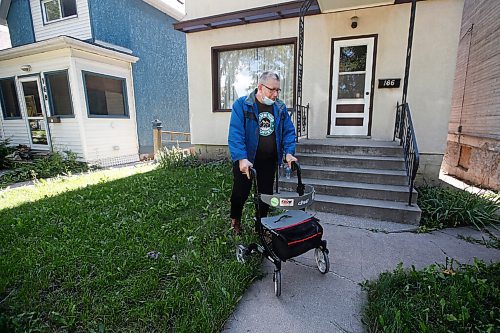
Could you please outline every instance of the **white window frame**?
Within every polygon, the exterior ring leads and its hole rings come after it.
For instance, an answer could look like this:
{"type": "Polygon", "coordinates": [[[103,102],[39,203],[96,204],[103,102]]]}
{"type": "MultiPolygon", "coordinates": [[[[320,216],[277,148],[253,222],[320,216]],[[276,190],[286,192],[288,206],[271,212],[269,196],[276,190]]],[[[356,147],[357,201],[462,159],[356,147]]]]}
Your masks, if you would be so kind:
{"type": "Polygon", "coordinates": [[[77,0],[75,0],[75,4],[77,12],[77,14],[65,17],[62,17],[62,5],[61,0],[43,0],[41,2],[42,15],[42,19],[44,24],[49,24],[77,17],[78,15],[77,0]],[[56,1],[58,4],[59,10],[59,14],[60,18],[53,20],[48,20],[45,4],[51,2],[56,1]]]}

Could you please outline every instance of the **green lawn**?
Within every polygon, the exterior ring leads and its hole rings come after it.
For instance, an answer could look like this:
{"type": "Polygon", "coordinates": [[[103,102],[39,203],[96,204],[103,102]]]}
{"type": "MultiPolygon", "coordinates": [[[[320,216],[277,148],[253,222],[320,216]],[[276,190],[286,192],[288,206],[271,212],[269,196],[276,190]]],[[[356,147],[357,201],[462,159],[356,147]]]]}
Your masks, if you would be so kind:
{"type": "Polygon", "coordinates": [[[471,265],[457,265],[453,268],[448,261],[445,265],[432,265],[422,270],[408,269],[403,269],[401,265],[393,272],[382,273],[377,280],[365,282],[364,287],[368,294],[368,301],[364,311],[363,319],[368,327],[368,332],[393,332],[410,333],[414,332],[431,333],[487,332],[492,333],[500,332],[500,263],[486,264],[481,261],[476,261],[471,265]]]}
{"type": "MultiPolygon", "coordinates": [[[[228,230],[228,206],[231,178],[229,164],[214,166],[187,167],[170,169],[101,171],[72,178],[40,183],[35,187],[10,190],[0,193],[0,331],[85,332],[218,332],[246,288],[260,274],[258,258],[244,265],[236,262],[234,252],[236,241],[228,230]],[[157,260],[146,254],[151,251],[160,252],[157,260]]],[[[246,212],[249,222],[251,211],[247,208],[246,212]]]]}

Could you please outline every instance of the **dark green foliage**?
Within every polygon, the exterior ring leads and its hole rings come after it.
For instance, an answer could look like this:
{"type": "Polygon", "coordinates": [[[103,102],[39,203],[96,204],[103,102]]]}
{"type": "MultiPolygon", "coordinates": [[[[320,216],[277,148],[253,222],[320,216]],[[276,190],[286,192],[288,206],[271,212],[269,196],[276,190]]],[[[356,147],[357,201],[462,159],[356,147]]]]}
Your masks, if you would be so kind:
{"type": "Polygon", "coordinates": [[[399,332],[403,333],[424,332],[441,333],[455,332],[500,332],[500,263],[488,265],[480,261],[475,261],[473,265],[461,265],[456,271],[449,265],[433,265],[421,271],[410,269],[403,269],[400,264],[395,271],[381,274],[377,280],[372,282],[366,282],[363,287],[368,293],[368,302],[364,314],[364,322],[368,325],[368,332],[399,332]]]}
{"type": "MultiPolygon", "coordinates": [[[[230,165],[220,165],[161,169],[66,192],[57,196],[41,198],[0,212],[0,331],[35,332],[218,332],[245,290],[260,273],[259,259],[255,258],[244,266],[235,260],[236,242],[228,228],[229,196],[231,186],[230,165]],[[159,254],[156,260],[146,254],[151,251],[159,254]]],[[[41,183],[38,187],[55,187],[58,183],[41,183]]],[[[251,211],[247,210],[245,223],[249,224],[251,211]]],[[[244,243],[255,239],[247,233],[244,243]]],[[[2,194],[6,196],[13,192],[25,189],[18,189],[2,194]]]]}
{"type": "Polygon", "coordinates": [[[10,154],[14,151],[14,148],[13,148],[9,146],[11,140],[7,139],[0,139],[0,169],[7,168],[9,165],[8,160],[5,159],[6,156],[10,154]]]}
{"type": "Polygon", "coordinates": [[[0,177],[0,189],[14,183],[30,180],[54,177],[60,175],[66,175],[71,173],[75,173],[87,171],[89,168],[87,164],[82,162],[77,161],[77,155],[71,152],[67,152],[65,153],[53,153],[49,155],[35,159],[32,163],[16,163],[15,161],[11,167],[12,170],[0,177]]]}
{"type": "Polygon", "coordinates": [[[496,212],[500,207],[500,195],[490,199],[478,194],[473,194],[466,191],[447,188],[426,186],[418,188],[418,205],[422,211],[421,225],[427,228],[437,228],[467,226],[474,226],[480,229],[487,225],[499,223],[499,216],[496,212]]]}

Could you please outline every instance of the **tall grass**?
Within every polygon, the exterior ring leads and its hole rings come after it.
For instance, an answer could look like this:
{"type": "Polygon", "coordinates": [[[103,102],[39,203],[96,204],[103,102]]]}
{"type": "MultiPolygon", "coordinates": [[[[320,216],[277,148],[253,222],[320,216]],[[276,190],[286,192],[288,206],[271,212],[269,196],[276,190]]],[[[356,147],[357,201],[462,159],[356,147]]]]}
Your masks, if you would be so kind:
{"type": "Polygon", "coordinates": [[[367,324],[369,332],[420,332],[425,333],[472,332],[500,332],[500,263],[495,263],[488,265],[481,261],[475,261],[473,265],[461,265],[456,269],[448,262],[444,265],[432,265],[420,271],[413,268],[404,270],[400,264],[394,271],[381,274],[376,281],[366,282],[363,287],[368,293],[368,303],[364,310],[363,320],[367,324]]]}
{"type": "Polygon", "coordinates": [[[418,199],[418,204],[422,211],[421,225],[430,228],[437,228],[467,226],[474,226],[481,230],[484,226],[499,223],[500,195],[498,195],[488,198],[483,195],[470,193],[466,191],[440,187],[423,186],[417,189],[419,194],[418,199]]]}

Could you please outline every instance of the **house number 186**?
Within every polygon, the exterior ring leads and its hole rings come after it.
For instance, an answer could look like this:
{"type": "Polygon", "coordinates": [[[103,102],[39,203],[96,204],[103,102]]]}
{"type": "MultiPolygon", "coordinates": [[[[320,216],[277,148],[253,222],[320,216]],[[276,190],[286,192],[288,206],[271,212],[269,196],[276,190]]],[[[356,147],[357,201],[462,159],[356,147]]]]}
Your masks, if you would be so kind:
{"type": "Polygon", "coordinates": [[[379,79],[379,83],[378,88],[398,88],[400,85],[400,80],[402,79],[379,79]]]}

